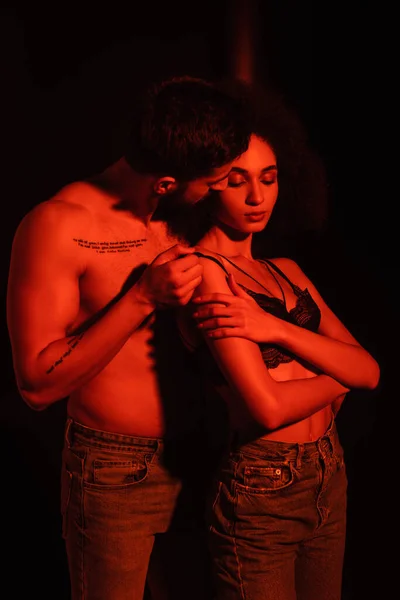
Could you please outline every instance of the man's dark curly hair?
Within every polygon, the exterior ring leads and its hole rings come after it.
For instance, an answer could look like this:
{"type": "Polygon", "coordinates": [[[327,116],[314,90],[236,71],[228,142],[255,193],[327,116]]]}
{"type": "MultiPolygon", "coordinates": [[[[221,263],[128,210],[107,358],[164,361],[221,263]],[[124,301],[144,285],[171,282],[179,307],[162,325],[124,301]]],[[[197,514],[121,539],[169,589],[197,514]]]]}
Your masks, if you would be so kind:
{"type": "Polygon", "coordinates": [[[237,95],[232,96],[227,89],[221,89],[216,83],[199,78],[187,76],[171,78],[151,85],[138,94],[132,114],[133,120],[124,156],[133,169],[139,172],[173,176],[187,182],[208,174],[211,170],[228,164],[247,149],[251,132],[243,100],[237,95]]]}

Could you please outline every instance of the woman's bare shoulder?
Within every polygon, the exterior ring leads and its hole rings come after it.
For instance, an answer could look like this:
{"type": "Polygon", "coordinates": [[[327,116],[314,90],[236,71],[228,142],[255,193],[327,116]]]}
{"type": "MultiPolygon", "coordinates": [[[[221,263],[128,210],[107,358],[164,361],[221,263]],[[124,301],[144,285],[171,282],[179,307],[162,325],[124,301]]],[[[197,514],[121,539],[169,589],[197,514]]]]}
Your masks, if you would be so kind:
{"type": "Polygon", "coordinates": [[[306,285],[310,282],[308,278],[302,269],[296,261],[288,257],[276,257],[278,258],[269,259],[267,260],[281,270],[292,282],[300,286],[306,285]]]}

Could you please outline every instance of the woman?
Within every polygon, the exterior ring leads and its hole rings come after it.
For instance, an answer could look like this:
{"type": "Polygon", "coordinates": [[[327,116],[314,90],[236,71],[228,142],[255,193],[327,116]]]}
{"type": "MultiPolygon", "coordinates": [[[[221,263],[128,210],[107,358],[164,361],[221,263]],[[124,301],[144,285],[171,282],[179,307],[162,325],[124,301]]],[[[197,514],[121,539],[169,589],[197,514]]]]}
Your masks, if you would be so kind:
{"type": "MultiPolygon", "coordinates": [[[[310,196],[309,190],[300,184],[306,171],[311,172],[308,159],[312,156],[303,131],[284,104],[275,104],[266,97],[261,115],[255,110],[253,132],[248,150],[233,163],[227,188],[200,205],[199,210],[207,208],[208,228],[196,245],[203,267],[203,278],[188,309],[183,309],[177,318],[182,339],[196,358],[207,385],[226,401],[230,431],[228,447],[219,466],[210,505],[209,523],[210,545],[215,572],[218,600],[340,600],[346,529],[346,501],[347,481],[342,449],[335,426],[335,416],[347,392],[355,388],[371,390],[377,387],[380,375],[379,366],[332,311],[314,285],[296,262],[288,258],[256,260],[253,236],[264,230],[282,197],[304,216],[310,196]],[[273,118],[265,118],[268,108],[273,118]]],[[[287,213],[287,202],[279,213],[290,222],[298,220],[294,212],[287,213]]]]}

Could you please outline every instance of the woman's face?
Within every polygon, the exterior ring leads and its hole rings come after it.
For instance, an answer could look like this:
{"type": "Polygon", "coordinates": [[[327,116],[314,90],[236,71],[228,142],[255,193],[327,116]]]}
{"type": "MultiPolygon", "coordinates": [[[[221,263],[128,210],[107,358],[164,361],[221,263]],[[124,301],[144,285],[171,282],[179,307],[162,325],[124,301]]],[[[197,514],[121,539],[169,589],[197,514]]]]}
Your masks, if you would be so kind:
{"type": "Polygon", "coordinates": [[[278,193],[277,164],[275,154],[267,142],[252,134],[247,151],[234,161],[228,179],[228,184],[226,188],[218,193],[214,212],[214,216],[217,220],[234,229],[246,233],[253,233],[261,231],[266,225],[272,213],[278,193]]]}

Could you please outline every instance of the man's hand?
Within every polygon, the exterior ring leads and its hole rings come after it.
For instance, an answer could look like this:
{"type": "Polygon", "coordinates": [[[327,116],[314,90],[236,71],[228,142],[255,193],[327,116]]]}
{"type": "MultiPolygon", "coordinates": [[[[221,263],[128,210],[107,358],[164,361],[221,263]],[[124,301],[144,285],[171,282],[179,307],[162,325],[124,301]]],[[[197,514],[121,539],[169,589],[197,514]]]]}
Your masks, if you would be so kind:
{"type": "Polygon", "coordinates": [[[196,297],[192,301],[196,308],[193,314],[198,326],[205,334],[213,339],[231,337],[242,337],[257,343],[264,342],[274,342],[275,334],[282,325],[282,321],[260,308],[256,301],[237,284],[232,274],[228,275],[228,283],[233,295],[220,293],[210,294],[196,297]]]}
{"type": "Polygon", "coordinates": [[[158,308],[185,306],[190,300],[194,291],[201,281],[203,269],[197,256],[193,254],[195,250],[176,243],[176,245],[159,254],[146,269],[135,287],[142,299],[158,308]]]}

